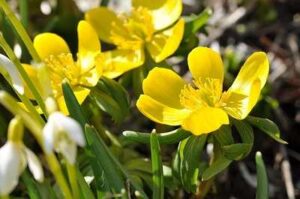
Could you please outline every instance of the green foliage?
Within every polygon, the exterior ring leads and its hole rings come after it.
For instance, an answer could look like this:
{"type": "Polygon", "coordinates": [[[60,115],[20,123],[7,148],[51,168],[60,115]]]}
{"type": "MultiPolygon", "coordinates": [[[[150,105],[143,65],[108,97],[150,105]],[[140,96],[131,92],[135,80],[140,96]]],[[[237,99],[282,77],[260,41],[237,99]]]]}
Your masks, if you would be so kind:
{"type": "Polygon", "coordinates": [[[252,116],[248,116],[246,119],[249,123],[261,130],[261,131],[265,133],[278,142],[283,144],[287,144],[287,142],[281,139],[280,136],[280,131],[277,125],[272,121],[268,119],[264,118],[254,117],[252,116]]]}
{"type": "Polygon", "coordinates": [[[106,78],[107,77],[102,77],[95,88],[93,90],[90,96],[95,102],[100,109],[105,112],[112,116],[112,117],[118,124],[122,122],[127,115],[129,111],[129,102],[128,95],[124,88],[114,80],[106,78]]]}
{"type": "Polygon", "coordinates": [[[204,148],[206,142],[207,136],[205,135],[204,135],[196,137],[197,136],[191,136],[180,142],[177,151],[176,156],[173,163],[174,167],[174,171],[176,175],[181,182],[186,191],[191,192],[196,192],[198,183],[198,177],[200,173],[199,167],[200,165],[201,158],[201,154],[204,148]]]}
{"type": "Polygon", "coordinates": [[[255,158],[257,173],[257,186],[256,195],[256,199],[265,199],[269,198],[268,195],[268,180],[265,165],[262,156],[261,152],[257,152],[255,158]]]}
{"type": "Polygon", "coordinates": [[[164,184],[163,171],[162,162],[161,158],[160,151],[159,141],[156,133],[154,131],[152,134],[151,132],[150,138],[151,156],[152,168],[153,178],[152,176],[153,181],[152,192],[153,190],[152,198],[155,199],[163,199],[164,197],[164,184]]]}

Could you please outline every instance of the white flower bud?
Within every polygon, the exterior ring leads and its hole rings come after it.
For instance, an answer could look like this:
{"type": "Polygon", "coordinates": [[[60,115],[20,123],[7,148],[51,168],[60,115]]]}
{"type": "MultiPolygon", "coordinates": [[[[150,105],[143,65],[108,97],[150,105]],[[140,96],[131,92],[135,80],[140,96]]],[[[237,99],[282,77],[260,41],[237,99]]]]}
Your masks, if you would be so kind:
{"type": "Polygon", "coordinates": [[[75,120],[66,116],[59,112],[53,112],[49,117],[47,122],[43,130],[43,134],[46,152],[50,153],[53,150],[62,154],[67,161],[72,164],[75,164],[76,157],[77,153],[77,149],[76,144],[82,147],[85,146],[85,140],[82,129],[78,122],[75,120]]]}

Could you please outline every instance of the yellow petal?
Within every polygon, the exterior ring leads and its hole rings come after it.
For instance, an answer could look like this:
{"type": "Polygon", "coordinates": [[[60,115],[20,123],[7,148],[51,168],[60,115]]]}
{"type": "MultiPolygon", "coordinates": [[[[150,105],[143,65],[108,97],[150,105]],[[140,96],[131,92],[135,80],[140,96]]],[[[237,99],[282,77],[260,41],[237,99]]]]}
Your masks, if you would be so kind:
{"type": "Polygon", "coordinates": [[[119,29],[123,29],[123,27],[122,23],[114,12],[104,7],[100,7],[92,9],[85,13],[85,18],[95,29],[100,39],[104,41],[109,43],[113,43],[111,39],[111,35],[113,30],[119,29]]]}
{"type": "MultiPolygon", "coordinates": [[[[78,104],[82,104],[90,92],[90,90],[86,88],[80,87],[81,88],[76,88],[78,89],[73,90],[77,100],[80,103],[78,104]]],[[[68,109],[66,105],[65,100],[63,96],[60,96],[60,97],[56,99],[58,104],[59,110],[65,114],[68,115],[69,113],[68,109]]]]}
{"type": "Polygon", "coordinates": [[[256,52],[251,55],[246,61],[242,67],[237,77],[228,91],[228,95],[232,95],[234,97],[221,97],[224,99],[221,99],[225,105],[224,109],[233,117],[237,119],[244,119],[249,113],[257,102],[260,94],[261,90],[265,84],[268,76],[269,70],[269,64],[268,59],[266,54],[262,52],[256,52]],[[242,100],[239,103],[233,102],[237,95],[242,95],[246,98],[242,100]]]}
{"type": "MultiPolygon", "coordinates": [[[[23,67],[29,77],[36,87],[40,93],[42,92],[42,88],[39,81],[38,76],[38,72],[36,68],[35,67],[28,64],[22,64],[23,67]]],[[[28,98],[33,99],[34,99],[34,97],[27,85],[28,84],[24,83],[25,87],[24,90],[25,88],[25,94],[28,98]]]]}
{"type": "Polygon", "coordinates": [[[184,120],[182,125],[183,129],[187,130],[193,133],[194,135],[198,135],[210,133],[218,129],[224,124],[229,124],[229,121],[228,116],[225,111],[219,108],[207,107],[203,107],[191,113],[185,120],[184,120]]]}
{"type": "Polygon", "coordinates": [[[102,68],[103,72],[103,75],[109,78],[113,78],[117,77],[126,72],[130,70],[140,66],[144,63],[144,59],[145,59],[143,50],[132,50],[118,49],[116,50],[108,51],[101,54],[99,57],[101,60],[103,64],[102,68]]]}
{"type": "Polygon", "coordinates": [[[188,110],[184,109],[177,109],[169,107],[161,103],[146,95],[141,95],[138,100],[137,103],[137,108],[138,108],[140,112],[150,119],[158,123],[169,125],[173,126],[180,125],[184,119],[188,116],[190,112],[188,110]]]}
{"type": "Polygon", "coordinates": [[[241,120],[247,117],[250,112],[257,102],[259,98],[261,89],[261,84],[259,78],[252,83],[251,88],[248,95],[246,95],[232,91],[225,92],[222,97],[221,102],[222,105],[223,103],[223,109],[231,116],[236,119],[241,120]]]}
{"type": "Polygon", "coordinates": [[[223,83],[224,73],[223,63],[219,53],[218,53],[211,49],[206,47],[197,47],[190,52],[188,56],[188,63],[189,69],[194,79],[203,78],[209,78],[220,79],[220,82],[223,83]]]}
{"type": "Polygon", "coordinates": [[[253,82],[257,80],[257,78],[260,82],[260,89],[261,87],[262,89],[266,82],[268,76],[269,70],[269,64],[267,56],[264,52],[255,52],[248,58],[242,67],[238,75],[229,90],[230,91],[232,91],[240,93],[248,96],[251,90],[253,82]]]}
{"type": "Polygon", "coordinates": [[[79,56],[83,57],[84,56],[88,54],[97,53],[101,52],[101,48],[99,40],[96,32],[92,26],[87,22],[83,20],[79,22],[77,30],[78,32],[78,50],[79,56]]]}
{"type": "Polygon", "coordinates": [[[144,79],[143,84],[143,91],[145,95],[149,96],[155,100],[167,106],[178,109],[182,109],[183,107],[180,103],[180,93],[183,88],[185,84],[184,80],[178,75],[174,72],[172,70],[163,68],[156,67],[150,71],[146,79],[144,79]]]}
{"type": "Polygon", "coordinates": [[[132,3],[135,8],[138,8],[139,6],[148,8],[151,11],[153,19],[154,26],[156,30],[160,30],[165,28],[169,26],[175,22],[180,16],[182,11],[182,1],[180,0],[133,0],[132,3]]]}
{"type": "Polygon", "coordinates": [[[47,58],[51,55],[58,55],[62,53],[70,53],[69,47],[68,46],[64,39],[57,35],[52,33],[41,33],[43,34],[38,34],[34,39],[34,46],[38,53],[42,60],[43,59],[47,58]]]}
{"type": "Polygon", "coordinates": [[[156,62],[160,62],[172,54],[176,51],[182,39],[184,30],[184,20],[180,19],[175,25],[170,28],[165,30],[162,32],[155,34],[153,38],[146,46],[151,56],[155,61],[156,62]]]}

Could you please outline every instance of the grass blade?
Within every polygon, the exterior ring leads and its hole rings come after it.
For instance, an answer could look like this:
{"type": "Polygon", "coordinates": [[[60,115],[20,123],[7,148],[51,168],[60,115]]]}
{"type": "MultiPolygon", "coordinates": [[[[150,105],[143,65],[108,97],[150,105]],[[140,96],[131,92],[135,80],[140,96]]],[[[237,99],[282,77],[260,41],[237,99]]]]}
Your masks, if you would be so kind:
{"type": "Polygon", "coordinates": [[[268,180],[265,165],[262,156],[261,152],[257,152],[255,157],[257,173],[257,186],[256,195],[256,199],[267,199],[268,197],[268,180]]]}
{"type": "Polygon", "coordinates": [[[163,199],[164,197],[164,188],[163,171],[161,158],[160,154],[160,150],[159,141],[156,133],[154,132],[152,132],[150,137],[151,155],[152,168],[153,178],[152,176],[153,182],[153,194],[152,198],[155,199],[163,199]]]}

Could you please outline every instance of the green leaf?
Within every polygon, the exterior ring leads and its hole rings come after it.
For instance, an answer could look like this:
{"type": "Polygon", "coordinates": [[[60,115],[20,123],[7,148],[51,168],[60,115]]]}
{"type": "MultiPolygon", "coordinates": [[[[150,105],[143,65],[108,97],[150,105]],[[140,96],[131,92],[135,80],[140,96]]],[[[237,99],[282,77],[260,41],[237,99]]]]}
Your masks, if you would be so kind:
{"type": "Polygon", "coordinates": [[[105,179],[109,185],[113,192],[115,192],[120,193],[123,188],[124,190],[124,182],[123,177],[111,158],[108,151],[107,147],[94,128],[88,125],[86,125],[85,130],[88,137],[89,143],[94,153],[92,154],[96,156],[98,161],[102,168],[104,173],[105,179]]]}
{"type": "Polygon", "coordinates": [[[84,114],[81,109],[80,105],[77,100],[70,86],[67,82],[63,82],[62,87],[63,93],[70,116],[76,120],[81,124],[82,128],[84,128],[84,127],[87,122],[87,121],[85,118],[84,114]]]}
{"type": "Polygon", "coordinates": [[[150,136],[151,156],[152,167],[152,171],[153,177],[152,176],[153,182],[153,193],[152,198],[155,199],[163,199],[164,197],[164,181],[162,163],[160,153],[160,148],[158,138],[156,133],[154,131],[150,136]]]}
{"type": "Polygon", "coordinates": [[[253,145],[254,139],[253,128],[248,123],[244,121],[236,120],[232,119],[232,122],[236,128],[241,138],[242,143],[238,144],[232,148],[231,149],[231,154],[226,153],[224,150],[224,156],[232,160],[240,160],[244,158],[251,152],[253,145]],[[235,156],[235,157],[233,156],[234,154],[235,156]]]}
{"type": "MultiPolygon", "coordinates": [[[[90,157],[90,163],[93,169],[93,172],[97,181],[100,183],[104,181],[98,180],[103,178],[103,174],[106,173],[105,177],[113,177],[114,182],[110,179],[105,178],[104,185],[109,184],[111,189],[115,191],[119,191],[123,188],[125,183],[123,177],[126,177],[137,191],[141,194],[142,198],[147,198],[147,196],[139,186],[131,180],[130,182],[130,177],[124,169],[123,169],[121,164],[116,159],[112,154],[104,142],[101,138],[96,130],[92,126],[86,125],[86,120],[79,104],[70,86],[66,82],[62,84],[63,92],[68,109],[72,117],[77,120],[80,124],[84,126],[87,143],[88,147],[85,147],[85,153],[90,157]],[[115,170],[108,167],[113,165],[113,168],[118,168],[115,170]],[[122,176],[118,175],[118,171],[122,172],[122,176]]],[[[103,184],[98,184],[97,187],[103,187],[103,184]]],[[[97,193],[101,193],[101,190],[97,190],[97,193]]]]}
{"type": "Polygon", "coordinates": [[[211,16],[212,14],[212,10],[209,8],[207,8],[198,15],[192,15],[188,17],[185,18],[186,24],[185,22],[185,27],[184,38],[187,38],[191,36],[189,35],[196,33],[199,29],[205,25],[211,16]]]}
{"type": "Polygon", "coordinates": [[[92,100],[93,99],[99,108],[103,111],[107,113],[111,116],[112,116],[113,120],[119,123],[122,121],[124,116],[120,107],[117,103],[112,97],[101,91],[95,91],[97,92],[93,92],[90,96],[92,100]]]}
{"type": "Polygon", "coordinates": [[[265,133],[278,142],[283,144],[287,144],[287,142],[281,139],[280,136],[280,131],[277,125],[272,121],[268,119],[264,118],[255,117],[251,116],[248,116],[246,119],[249,123],[256,127],[265,133]]]}
{"type": "Polygon", "coordinates": [[[79,169],[77,171],[77,181],[80,189],[81,197],[83,199],[87,198],[89,199],[93,199],[95,198],[91,190],[81,173],[79,169]]]}
{"type": "MultiPolygon", "coordinates": [[[[192,135],[191,134],[191,133],[184,130],[180,128],[177,129],[169,132],[162,133],[158,133],[157,136],[160,144],[173,144],[177,143],[182,140],[192,135]]],[[[146,144],[149,144],[150,142],[150,133],[146,133],[131,131],[124,131],[123,134],[125,140],[128,140],[146,144]]]]}
{"type": "Polygon", "coordinates": [[[111,160],[106,158],[109,156],[103,150],[103,143],[100,137],[96,135],[95,131],[91,128],[84,128],[87,121],[75,96],[71,88],[66,81],[62,85],[64,97],[65,97],[66,104],[71,116],[80,123],[85,130],[85,136],[87,141],[88,147],[85,148],[85,152],[90,158],[90,162],[93,169],[93,172],[95,176],[98,188],[102,190],[107,186],[104,185],[108,184],[110,187],[110,189],[116,192],[120,192],[123,187],[124,189],[122,177],[118,175],[113,171],[110,170],[116,167],[112,167],[108,162],[111,160]],[[101,179],[103,179],[103,172],[105,177],[104,184],[101,179]],[[104,167],[108,165],[110,166],[108,168],[104,167]],[[104,154],[104,157],[100,156],[104,154]],[[109,176],[112,175],[112,178],[109,176]],[[108,169],[105,171],[104,169],[108,169]]]}
{"type": "Polygon", "coordinates": [[[30,199],[38,199],[42,198],[49,199],[57,199],[59,194],[56,193],[54,189],[49,182],[48,179],[45,179],[43,183],[40,183],[36,182],[28,171],[29,170],[25,170],[22,174],[21,179],[25,186],[30,199]]]}
{"type": "Polygon", "coordinates": [[[223,153],[225,157],[226,158],[230,160],[239,160],[246,156],[244,155],[247,154],[251,151],[252,145],[250,144],[240,143],[236,143],[238,144],[227,145],[222,147],[223,153]]]}
{"type": "Polygon", "coordinates": [[[38,184],[32,179],[27,171],[25,171],[24,173],[23,171],[22,177],[22,181],[24,181],[24,183],[27,189],[29,197],[31,198],[29,199],[37,199],[41,198],[38,187],[38,184]]]}
{"type": "Polygon", "coordinates": [[[243,143],[247,143],[253,145],[254,140],[253,129],[247,122],[239,120],[232,120],[232,121],[238,132],[240,136],[243,143]]]}
{"type": "Polygon", "coordinates": [[[218,141],[221,146],[229,145],[234,143],[234,140],[232,134],[231,129],[229,125],[223,125],[223,126],[213,133],[214,138],[218,141]]]}
{"type": "Polygon", "coordinates": [[[114,120],[118,123],[122,122],[127,115],[129,111],[129,102],[128,95],[126,91],[120,84],[113,80],[103,77],[99,80],[99,81],[96,87],[93,88],[91,93],[90,96],[91,98],[101,110],[107,113],[112,116],[113,120],[114,120]]]}
{"type": "Polygon", "coordinates": [[[257,173],[257,186],[256,195],[256,199],[267,199],[268,197],[268,181],[267,174],[264,162],[262,156],[261,152],[257,152],[255,157],[257,173]]]}
{"type": "Polygon", "coordinates": [[[174,164],[176,171],[177,169],[177,176],[180,180],[183,186],[186,191],[195,193],[197,189],[198,182],[198,178],[200,171],[199,172],[201,154],[205,145],[207,137],[207,135],[202,135],[200,136],[191,136],[188,138],[180,142],[178,149],[177,154],[174,161],[175,165],[174,164]]]}
{"type": "Polygon", "coordinates": [[[221,172],[229,166],[232,161],[228,159],[223,156],[218,156],[210,166],[203,172],[202,176],[202,180],[206,181],[207,180],[208,180],[216,175],[221,172]]]}

